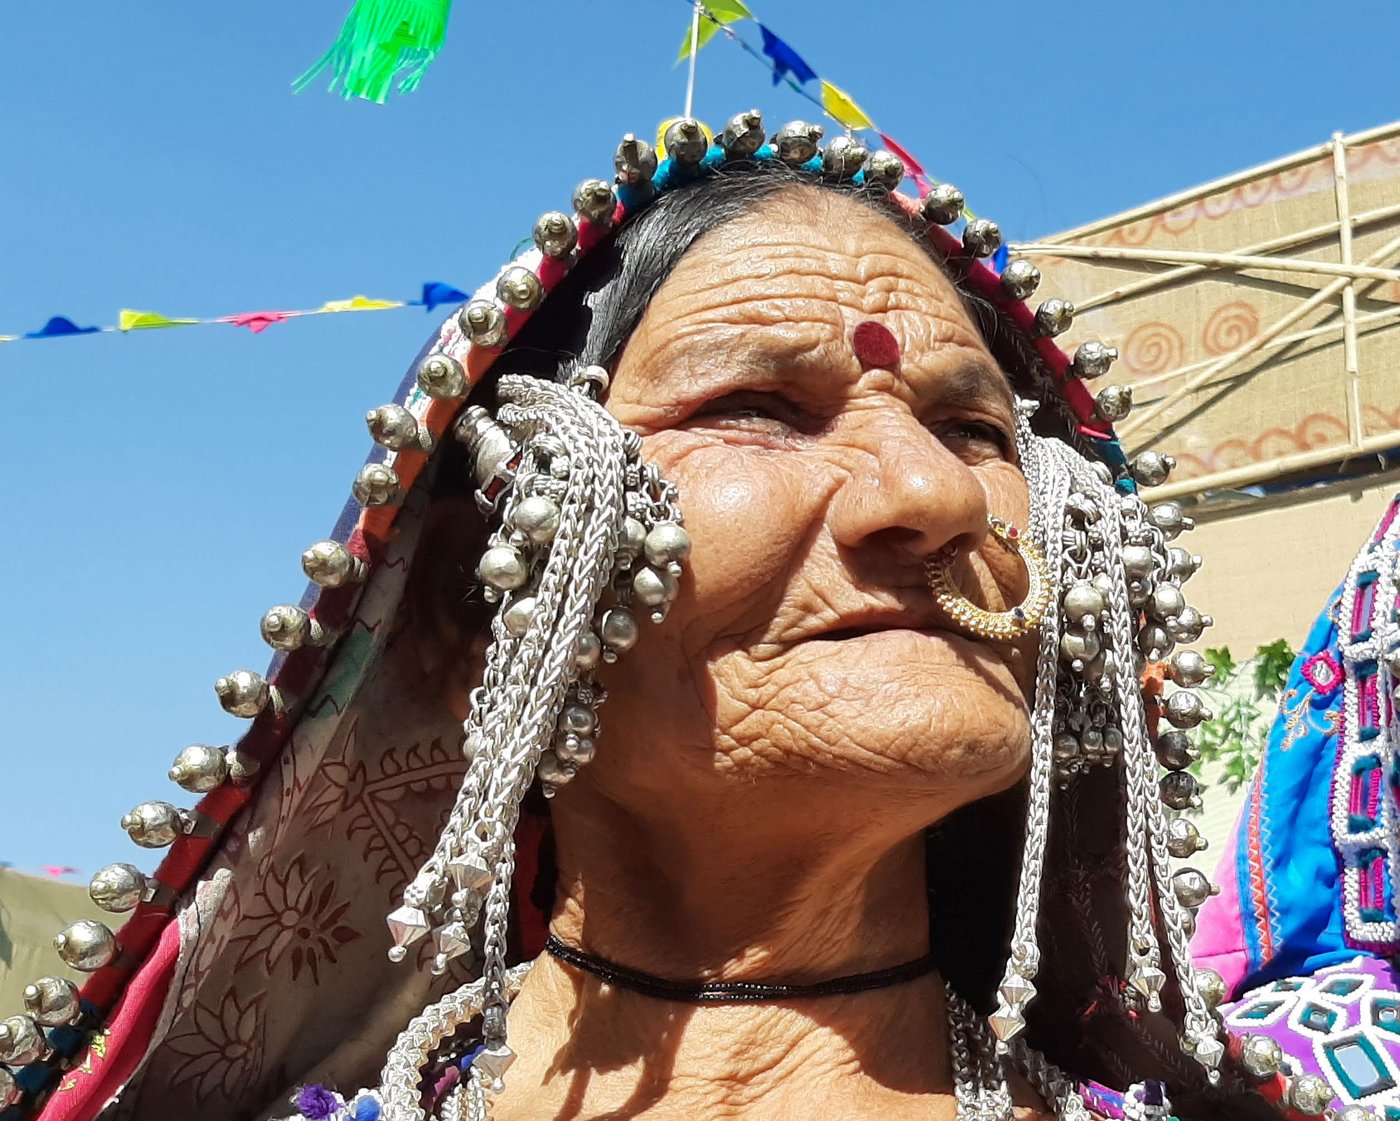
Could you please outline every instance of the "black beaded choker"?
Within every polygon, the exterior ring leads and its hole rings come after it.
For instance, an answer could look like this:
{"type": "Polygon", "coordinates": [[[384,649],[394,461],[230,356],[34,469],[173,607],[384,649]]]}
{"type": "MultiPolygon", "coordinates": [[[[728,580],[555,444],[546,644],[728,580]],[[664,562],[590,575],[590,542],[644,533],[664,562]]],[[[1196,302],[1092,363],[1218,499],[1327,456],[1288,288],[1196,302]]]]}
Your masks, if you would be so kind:
{"type": "Polygon", "coordinates": [[[558,960],[609,983],[653,998],[693,1004],[777,1002],[792,999],[855,993],[897,985],[934,972],[935,961],[929,954],[893,967],[807,984],[776,984],[742,981],[700,983],[672,981],[616,964],[564,943],[551,932],[545,944],[545,951],[558,960]]]}

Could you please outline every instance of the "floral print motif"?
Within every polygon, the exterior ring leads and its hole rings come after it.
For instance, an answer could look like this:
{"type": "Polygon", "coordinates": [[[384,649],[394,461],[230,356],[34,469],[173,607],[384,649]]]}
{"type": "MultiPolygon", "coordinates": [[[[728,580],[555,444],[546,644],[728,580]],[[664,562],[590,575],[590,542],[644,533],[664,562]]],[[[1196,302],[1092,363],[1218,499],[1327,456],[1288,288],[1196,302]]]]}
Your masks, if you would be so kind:
{"type": "Polygon", "coordinates": [[[215,1006],[199,1002],[192,1007],[192,1031],[167,1040],[169,1051],[187,1060],[174,1066],[170,1074],[174,1085],[192,1084],[194,1098],[200,1103],[216,1097],[226,1101],[241,1100],[258,1080],[262,1064],[264,1018],[262,1006],[268,991],[251,994],[241,1003],[237,992],[229,989],[215,1006]]]}
{"type": "Polygon", "coordinates": [[[304,971],[319,985],[321,963],[336,964],[338,948],[361,937],[362,933],[342,921],[352,905],[349,901],[337,902],[337,884],[326,869],[314,869],[307,874],[302,854],[297,856],[281,875],[271,867],[263,879],[261,897],[251,902],[242,916],[246,923],[258,924],[250,931],[231,940],[230,949],[239,954],[234,967],[237,972],[255,963],[264,975],[273,976],[285,958],[289,964],[292,981],[300,980],[304,971]]]}

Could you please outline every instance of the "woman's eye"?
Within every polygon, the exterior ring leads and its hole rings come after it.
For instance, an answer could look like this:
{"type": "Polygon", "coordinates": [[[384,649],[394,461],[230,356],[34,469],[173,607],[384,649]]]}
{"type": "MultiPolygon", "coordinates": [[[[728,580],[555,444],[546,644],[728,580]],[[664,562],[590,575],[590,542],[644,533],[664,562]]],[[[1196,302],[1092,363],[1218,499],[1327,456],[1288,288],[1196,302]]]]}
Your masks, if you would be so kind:
{"type": "Polygon", "coordinates": [[[702,405],[691,414],[694,419],[737,425],[755,424],[770,427],[801,427],[804,414],[793,402],[775,393],[745,391],[727,394],[711,400],[702,405]]]}
{"type": "Polygon", "coordinates": [[[936,428],[937,434],[947,443],[955,447],[976,448],[993,448],[999,456],[1010,457],[1013,447],[1013,440],[1005,430],[995,424],[966,420],[947,421],[936,428]]]}

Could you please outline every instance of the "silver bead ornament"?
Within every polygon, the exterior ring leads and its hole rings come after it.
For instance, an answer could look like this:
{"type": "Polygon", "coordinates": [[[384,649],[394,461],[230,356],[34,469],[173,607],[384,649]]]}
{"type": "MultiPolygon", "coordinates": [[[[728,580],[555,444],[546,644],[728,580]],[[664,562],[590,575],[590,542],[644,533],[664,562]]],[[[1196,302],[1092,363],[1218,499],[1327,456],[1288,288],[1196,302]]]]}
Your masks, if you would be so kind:
{"type": "Polygon", "coordinates": [[[498,278],[496,284],[497,298],[505,305],[520,311],[533,311],[542,301],[545,293],[542,283],[531,269],[515,264],[505,269],[498,278]]]}
{"type": "Polygon", "coordinates": [[[145,848],[162,848],[171,844],[188,830],[191,820],[188,813],[169,803],[157,801],[147,801],[139,804],[121,818],[121,826],[136,844],[145,848]]]}
{"type": "Polygon", "coordinates": [[[294,650],[308,644],[317,645],[325,636],[323,629],[304,609],[294,605],[279,605],[267,610],[260,622],[260,634],[264,641],[274,649],[285,651],[294,650]]]}
{"type": "Polygon", "coordinates": [[[271,687],[260,674],[247,670],[239,670],[216,680],[214,688],[222,707],[231,715],[248,718],[257,716],[271,702],[271,687]]]}
{"type": "Polygon", "coordinates": [[[766,136],[761,113],[756,108],[736,115],[728,121],[719,138],[719,143],[730,158],[749,158],[763,145],[766,136]]]}
{"type": "Polygon", "coordinates": [[[672,522],[661,522],[647,532],[642,545],[648,562],[658,567],[684,562],[690,555],[692,542],[688,532],[679,524],[672,522]]]}
{"type": "Polygon", "coordinates": [[[421,426],[409,410],[398,404],[387,404],[368,411],[366,415],[366,423],[372,439],[381,446],[394,451],[431,451],[434,442],[431,433],[421,426]]]}
{"type": "Polygon", "coordinates": [[[570,704],[565,706],[560,715],[559,726],[564,731],[579,736],[593,735],[597,726],[597,716],[589,707],[579,704],[570,704]]]}
{"type": "Polygon", "coordinates": [[[1062,636],[1060,645],[1061,657],[1077,672],[1082,670],[1101,651],[1101,641],[1096,633],[1092,631],[1077,632],[1067,630],[1062,636]]]}
{"type": "Polygon", "coordinates": [[[0,1110],[19,1103],[22,1097],[22,1093],[18,1086],[14,1076],[8,1068],[0,1065],[0,1110]]]}
{"type": "Polygon", "coordinates": [[[839,136],[827,143],[822,152],[823,175],[829,180],[840,182],[849,180],[859,171],[869,155],[868,149],[853,137],[839,136]]]}
{"type": "Polygon", "coordinates": [[[0,1022],[0,1061],[15,1068],[45,1059],[51,1052],[45,1034],[38,1024],[28,1016],[9,1016],[0,1022]]]}
{"type": "Polygon", "coordinates": [[[678,580],[667,569],[648,566],[642,566],[635,571],[632,581],[633,596],[636,602],[645,606],[654,607],[671,602],[678,593],[678,580]]]}
{"type": "Polygon", "coordinates": [[[394,962],[401,962],[406,956],[406,948],[429,933],[430,925],[422,908],[406,904],[397,908],[386,916],[386,923],[389,928],[394,943],[388,952],[389,959],[394,962]]]}
{"type": "Polygon", "coordinates": [[[1156,560],[1151,549],[1143,545],[1126,545],[1120,550],[1125,574],[1130,582],[1141,582],[1147,580],[1154,570],[1156,560]]]}
{"type": "Polygon", "coordinates": [[[575,190],[572,196],[572,204],[576,212],[591,223],[602,226],[610,226],[616,213],[617,199],[611,184],[599,179],[585,179],[575,190]]]}
{"type": "Polygon", "coordinates": [[[146,897],[147,879],[139,869],[129,863],[114,863],[99,870],[92,878],[89,885],[89,896],[99,908],[112,913],[124,913],[133,910],[146,897]]]}
{"type": "Polygon", "coordinates": [[[666,129],[663,136],[664,149],[668,157],[673,159],[679,164],[692,167],[699,165],[709,148],[709,141],[701,124],[693,118],[685,117],[672,122],[666,129]]]}
{"type": "Polygon", "coordinates": [[[627,562],[634,560],[642,554],[648,534],[646,527],[637,519],[629,516],[624,519],[621,537],[618,544],[617,551],[619,558],[627,562]]]}
{"type": "Polygon", "coordinates": [[[596,743],[593,737],[584,735],[565,734],[558,737],[553,744],[553,751],[564,761],[578,767],[591,762],[596,752],[596,743]]]}
{"type": "Polygon", "coordinates": [[[1189,738],[1183,731],[1167,731],[1159,735],[1154,746],[1157,759],[1160,765],[1169,770],[1178,771],[1186,769],[1199,758],[1199,752],[1193,747],[1189,738]]]}
{"type": "Polygon", "coordinates": [[[1061,732],[1054,735],[1052,751],[1056,761],[1062,763],[1068,762],[1077,758],[1080,753],[1080,745],[1078,739],[1072,734],[1068,732],[1061,732]]]}
{"type": "Polygon", "coordinates": [[[1185,687],[1198,687],[1214,675],[1215,669],[1199,652],[1192,650],[1183,650],[1176,653],[1167,664],[1167,675],[1175,684],[1185,687]]]}
{"type": "Polygon", "coordinates": [[[1269,1078],[1278,1073],[1282,1065],[1284,1057],[1281,1046],[1272,1037],[1258,1034],[1249,1034],[1242,1037],[1239,1058],[1240,1064],[1247,1073],[1259,1079],[1269,1078]]]}
{"type": "Polygon", "coordinates": [[[473,460],[475,480],[483,492],[498,482],[508,482],[512,476],[511,463],[518,451],[515,441],[481,406],[469,406],[455,429],[455,438],[464,444],[473,460]]]}
{"type": "Polygon", "coordinates": [[[1163,582],[1154,588],[1148,600],[1148,611],[1151,616],[1162,623],[1177,618],[1186,605],[1185,597],[1176,586],[1163,582]]]}
{"type": "Polygon", "coordinates": [[[588,672],[596,668],[602,660],[603,646],[600,638],[594,631],[590,630],[584,633],[580,640],[576,651],[575,660],[576,667],[583,672],[588,672]]]}
{"type": "Polygon", "coordinates": [[[521,596],[515,598],[505,609],[502,615],[502,622],[507,632],[517,638],[523,637],[527,632],[534,618],[537,602],[533,596],[521,596]]]}
{"type": "Polygon", "coordinates": [[[1208,843],[1200,834],[1195,824],[1185,817],[1176,817],[1168,822],[1166,844],[1170,855],[1178,859],[1186,859],[1208,847],[1208,843]]]}
{"type": "Polygon", "coordinates": [[[173,762],[168,774],[170,780],[191,793],[207,793],[222,785],[228,778],[229,768],[225,749],[208,745],[196,744],[183,749],[173,762]]]}
{"type": "Polygon", "coordinates": [[[1181,918],[1183,931],[1188,941],[1193,938],[1197,928],[1196,913],[1189,910],[1185,910],[1181,912],[1181,918]]]}
{"type": "Polygon", "coordinates": [[[1161,623],[1150,623],[1140,631],[1138,639],[1139,649],[1146,658],[1153,661],[1159,661],[1170,655],[1175,646],[1175,638],[1161,623]]]}
{"type": "Polygon", "coordinates": [[[498,347],[506,341],[508,325],[504,310],[494,302],[486,300],[472,300],[462,307],[457,316],[458,326],[464,336],[472,345],[488,349],[498,347]]]}
{"type": "Polygon", "coordinates": [[[1166,718],[1174,727],[1181,729],[1192,728],[1205,721],[1211,719],[1213,715],[1196,694],[1186,691],[1177,691],[1167,698],[1163,711],[1166,718]]]}
{"type": "Polygon", "coordinates": [[[802,121],[792,121],[785,125],[778,131],[773,140],[773,145],[779,160],[790,165],[798,165],[806,163],[817,154],[819,142],[824,135],[824,128],[820,125],[802,121]]]}
{"type": "Polygon", "coordinates": [[[889,151],[881,149],[870,153],[864,166],[864,184],[880,191],[892,191],[898,187],[905,177],[906,169],[903,161],[889,151]]]}
{"type": "Polygon", "coordinates": [[[1083,343],[1076,349],[1071,365],[1074,375],[1083,380],[1092,380],[1104,375],[1119,355],[1117,349],[1106,345],[1096,340],[1090,340],[1083,343]]]}
{"type": "Polygon", "coordinates": [[[649,184],[657,171],[658,159],[656,152],[650,144],[629,132],[623,138],[615,154],[614,165],[617,175],[618,182],[634,186],[645,183],[649,184]]]}
{"type": "Polygon", "coordinates": [[[622,607],[613,607],[606,611],[601,621],[599,631],[605,650],[604,656],[606,661],[608,651],[625,652],[635,645],[640,633],[635,617],[629,609],[622,607]]]}
{"type": "Polygon", "coordinates": [[[1174,457],[1153,451],[1147,451],[1142,453],[1131,462],[1130,471],[1135,481],[1141,486],[1157,486],[1165,482],[1176,465],[1174,457]]]}
{"type": "Polygon", "coordinates": [[[963,233],[962,242],[965,251],[973,257],[982,258],[992,256],[1002,245],[1002,235],[999,226],[989,219],[977,218],[968,223],[963,233]]]}
{"type": "Polygon", "coordinates": [[[403,496],[398,475],[393,469],[382,463],[370,463],[362,467],[352,486],[352,493],[356,500],[367,507],[376,507],[389,505],[398,501],[403,496]]]}
{"type": "Polygon", "coordinates": [[[1376,1121],[1375,1116],[1364,1106],[1357,1104],[1347,1105],[1335,1112],[1333,1121],[1376,1121]]]}
{"type": "Polygon", "coordinates": [[[416,383],[427,395],[436,399],[456,399],[464,396],[469,388],[467,376],[461,364],[447,353],[436,352],[428,354],[420,363],[416,373],[416,383]]]}
{"type": "Polygon", "coordinates": [[[1200,804],[1198,781],[1187,770],[1169,772],[1161,777],[1158,783],[1160,800],[1170,808],[1178,810],[1197,808],[1200,804]]]}
{"type": "Polygon", "coordinates": [[[1176,872],[1172,877],[1172,887],[1178,901],[1184,907],[1197,908],[1213,895],[1219,894],[1219,887],[1211,883],[1207,877],[1197,869],[1185,868],[1176,872]]]}
{"type": "Polygon", "coordinates": [[[524,586],[529,576],[529,566],[520,552],[510,545],[497,545],[487,549],[478,564],[477,574],[483,582],[500,591],[510,591],[524,586]]]}
{"type": "Polygon", "coordinates": [[[335,588],[361,582],[367,573],[367,567],[361,559],[355,556],[341,543],[324,539],[315,543],[303,552],[301,560],[303,570],[309,579],[321,587],[335,588]]]}
{"type": "Polygon", "coordinates": [[[472,1067],[477,1069],[493,1088],[502,1083],[504,1076],[516,1058],[514,1052],[501,1039],[487,1039],[486,1044],[473,1061],[472,1067]]]}
{"type": "Polygon", "coordinates": [[[1198,992],[1209,1009],[1215,1009],[1228,998],[1228,988],[1219,973],[1212,969],[1204,967],[1196,967],[1193,971],[1193,979],[1198,992]]]}
{"type": "Polygon", "coordinates": [[[940,225],[948,225],[960,219],[967,202],[962,192],[951,183],[939,183],[934,185],[922,201],[921,208],[922,215],[927,222],[940,225]]]}
{"type": "Polygon", "coordinates": [[[1193,607],[1187,606],[1178,614],[1170,628],[1175,638],[1181,642],[1190,643],[1199,640],[1205,629],[1213,625],[1213,617],[1203,614],[1193,607]]]}
{"type": "Polygon", "coordinates": [[[261,764],[256,760],[235,748],[227,750],[226,757],[228,762],[229,780],[234,786],[244,786],[251,782],[261,768],[261,764]]]}
{"type": "Polygon", "coordinates": [[[558,789],[573,779],[577,773],[577,767],[561,759],[551,750],[542,753],[537,767],[536,774],[542,785],[543,791],[546,797],[552,797],[558,789]]]}
{"type": "Polygon", "coordinates": [[[1194,520],[1184,513],[1179,504],[1172,502],[1163,502],[1149,508],[1148,513],[1149,520],[1161,531],[1168,541],[1172,540],[1183,532],[1194,528],[1194,520]]]}
{"type": "Polygon", "coordinates": [[[82,1013],[78,987],[65,978],[45,976],[26,986],[21,994],[26,1010],[36,1023],[43,1027],[56,1027],[72,1025],[81,1019],[82,1013]]]}
{"type": "Polygon", "coordinates": [[[446,870],[456,890],[475,893],[484,893],[494,881],[495,874],[491,864],[479,849],[470,848],[467,852],[448,862],[446,870]]]}
{"type": "Polygon", "coordinates": [[[543,213],[536,221],[532,233],[534,243],[546,257],[557,259],[568,259],[577,245],[578,235],[576,224],[570,215],[557,211],[543,213]]]}
{"type": "Polygon", "coordinates": [[[547,545],[552,541],[559,526],[561,510],[555,501],[542,495],[532,495],[521,499],[510,511],[508,521],[511,527],[523,533],[530,542],[539,545],[547,545]]]}
{"type": "Polygon", "coordinates": [[[1000,282],[1003,290],[1012,299],[1024,301],[1032,296],[1038,288],[1042,278],[1040,270],[1027,258],[1018,258],[1009,262],[1002,274],[1000,282]]]}
{"type": "Polygon", "coordinates": [[[1322,1116],[1336,1096],[1330,1085],[1325,1079],[1315,1075],[1303,1073],[1293,1076],[1288,1090],[1287,1099],[1292,1108],[1307,1116],[1322,1116]]]}
{"type": "Polygon", "coordinates": [[[1106,387],[1097,394],[1095,399],[1097,414],[1108,423],[1115,423],[1124,419],[1130,414],[1133,402],[1133,387],[1128,385],[1114,385],[1106,387]]]}
{"type": "Polygon", "coordinates": [[[1081,581],[1072,585],[1065,591],[1062,602],[1063,614],[1068,622],[1088,630],[1094,629],[1107,607],[1107,603],[1100,591],[1088,582],[1081,581]]]}
{"type": "Polygon", "coordinates": [[[1075,310],[1074,304],[1064,299],[1050,298],[1041,303],[1035,312],[1034,327],[1036,334],[1046,337],[1055,337],[1069,329],[1074,320],[1075,310]]]}
{"type": "Polygon", "coordinates": [[[61,959],[72,968],[81,972],[93,972],[111,963],[117,956],[117,944],[113,932],[103,924],[92,920],[79,920],[67,926],[52,942],[61,959]]]}

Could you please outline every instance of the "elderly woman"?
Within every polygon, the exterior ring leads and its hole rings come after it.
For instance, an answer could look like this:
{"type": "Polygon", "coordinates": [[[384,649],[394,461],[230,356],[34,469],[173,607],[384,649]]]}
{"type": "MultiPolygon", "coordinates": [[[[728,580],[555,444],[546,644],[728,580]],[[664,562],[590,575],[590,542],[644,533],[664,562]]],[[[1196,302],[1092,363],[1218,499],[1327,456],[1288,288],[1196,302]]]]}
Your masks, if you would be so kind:
{"type": "Polygon", "coordinates": [[[664,159],[630,135],[618,150],[616,182],[584,181],[571,212],[544,215],[525,254],[442,326],[393,402],[368,415],[377,450],[335,535],[304,554],[312,593],[263,617],[274,667],[219,679],[223,707],[253,722],[234,749],[187,748],[171,778],[205,796],[193,812],[145,802],[123,820],[139,845],[174,845],[153,879],[119,863],[97,874],[94,899],[133,916],[119,933],[81,922],[59,936],[62,956],[94,976],[81,993],[50,977],[31,986],[29,1016],[7,1020],[5,1100],[47,1118],[424,1118],[1132,1118],[1273,1116],[1269,1098],[1318,1115],[1317,1087],[1229,1049],[1211,1005],[1218,987],[1192,973],[1186,937],[1210,885],[1169,862],[1197,848],[1194,830],[1165,811],[1194,797],[1184,734],[1202,715],[1194,695],[1160,686],[1200,682],[1200,657],[1171,648],[1201,631],[1179,590],[1195,560],[1169,543],[1186,521],[1174,506],[1144,507],[1133,481],[1159,482],[1168,464],[1148,452],[1128,468],[1110,433],[1126,396],[1085,390],[1113,355],[1090,342],[1069,362],[1051,342],[1073,313],[1061,300],[1026,308],[1039,276],[1020,260],[999,276],[983,265],[1000,236],[944,184],[918,203],[897,193],[899,161],[795,123],[768,141],[757,113],[746,113],[712,143],[694,120],[670,126],[664,159]]]}

